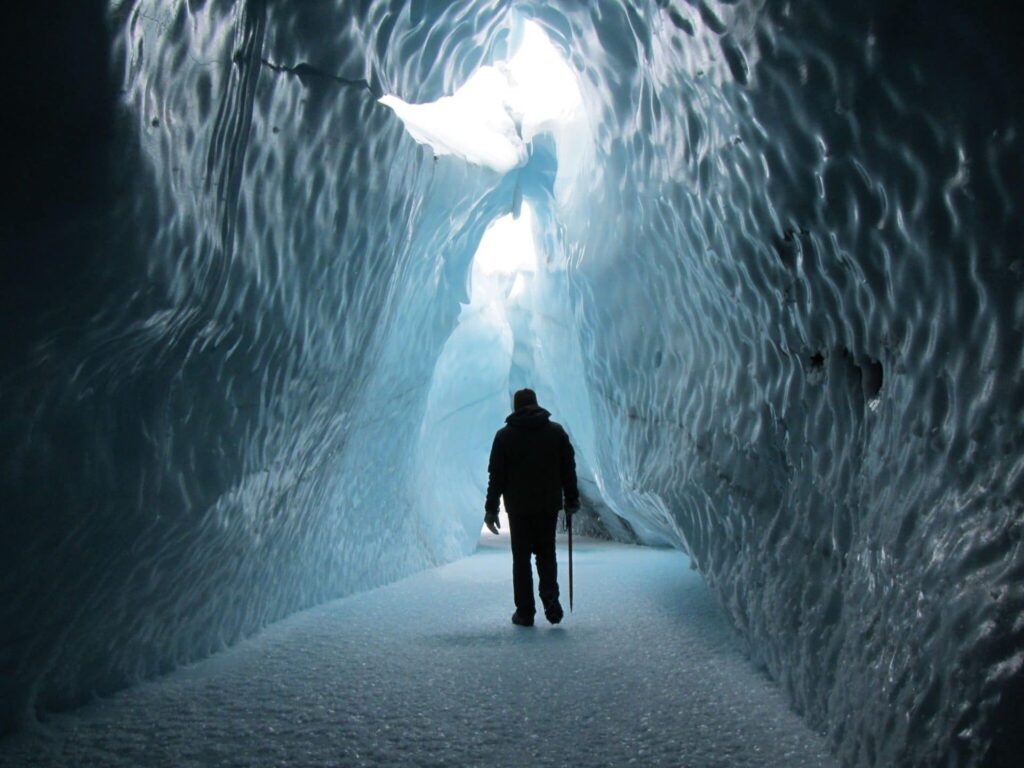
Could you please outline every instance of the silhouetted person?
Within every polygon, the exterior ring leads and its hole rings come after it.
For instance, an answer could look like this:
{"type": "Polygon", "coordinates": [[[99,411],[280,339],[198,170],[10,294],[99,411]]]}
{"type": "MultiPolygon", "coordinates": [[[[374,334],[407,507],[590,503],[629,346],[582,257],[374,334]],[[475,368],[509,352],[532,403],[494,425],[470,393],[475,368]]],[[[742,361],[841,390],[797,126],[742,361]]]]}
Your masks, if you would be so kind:
{"type": "Polygon", "coordinates": [[[566,432],[559,424],[550,420],[550,412],[538,406],[535,392],[523,388],[514,394],[514,412],[506,418],[506,425],[496,433],[490,454],[485,523],[492,533],[498,534],[499,497],[503,496],[510,527],[513,562],[513,585],[516,610],[512,617],[513,623],[523,626],[533,626],[535,611],[530,554],[535,555],[539,582],[539,592],[548,621],[555,625],[564,617],[559,598],[555,549],[555,532],[558,510],[564,505],[567,517],[580,508],[573,448],[566,432]]]}

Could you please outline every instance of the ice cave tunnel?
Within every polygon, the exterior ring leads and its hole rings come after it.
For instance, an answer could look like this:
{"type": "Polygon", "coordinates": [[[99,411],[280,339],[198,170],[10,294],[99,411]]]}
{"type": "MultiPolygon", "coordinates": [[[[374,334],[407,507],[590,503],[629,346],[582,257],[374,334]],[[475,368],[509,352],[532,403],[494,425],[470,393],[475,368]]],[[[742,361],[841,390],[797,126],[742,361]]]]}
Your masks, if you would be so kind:
{"type": "MultiPolygon", "coordinates": [[[[531,385],[574,441],[583,503],[576,530],[689,565],[743,656],[840,766],[994,766],[1019,764],[1024,706],[1024,96],[1020,39],[1007,6],[990,0],[586,0],[320,0],[82,0],[13,13],[5,28],[7,199],[2,224],[3,416],[0,642],[0,764],[34,764],[21,739],[51,740],[59,719],[262,637],[297,613],[478,556],[488,448],[517,388],[531,385]]],[[[740,765],[742,760],[640,752],[637,764],[740,765]]],[[[646,647],[666,654],[682,647],[686,611],[646,647]]],[[[343,764],[402,764],[394,753],[366,753],[343,764]]],[[[649,685],[651,694],[681,706],[696,694],[649,685]]],[[[242,765],[221,756],[167,764],[242,765]]],[[[607,722],[647,722],[625,706],[607,722]]],[[[622,669],[646,648],[622,647],[622,669]]],[[[679,715],[664,732],[693,725],[679,715]]]]}

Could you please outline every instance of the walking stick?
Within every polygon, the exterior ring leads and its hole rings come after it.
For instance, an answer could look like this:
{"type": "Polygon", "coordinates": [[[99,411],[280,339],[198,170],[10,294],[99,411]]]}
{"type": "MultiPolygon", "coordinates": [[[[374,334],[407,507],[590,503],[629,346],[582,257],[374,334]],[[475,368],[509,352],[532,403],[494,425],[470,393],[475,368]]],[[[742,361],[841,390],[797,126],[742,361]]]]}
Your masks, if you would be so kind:
{"type": "Polygon", "coordinates": [[[573,576],[572,553],[572,515],[567,513],[566,516],[566,523],[568,535],[568,559],[569,591],[570,613],[573,609],[573,576]]]}

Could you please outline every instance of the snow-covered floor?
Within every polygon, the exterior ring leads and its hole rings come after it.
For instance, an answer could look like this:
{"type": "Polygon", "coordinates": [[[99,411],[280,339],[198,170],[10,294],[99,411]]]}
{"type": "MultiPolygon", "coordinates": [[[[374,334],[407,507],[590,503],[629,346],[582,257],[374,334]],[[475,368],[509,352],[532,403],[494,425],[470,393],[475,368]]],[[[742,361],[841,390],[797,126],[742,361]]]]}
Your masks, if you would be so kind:
{"type": "MultiPolygon", "coordinates": [[[[576,610],[560,626],[525,629],[511,625],[511,559],[507,537],[485,537],[476,555],[381,588],[317,607],[290,617],[227,652],[47,722],[44,734],[25,734],[0,743],[0,766],[621,766],[832,766],[824,741],[791,712],[778,688],[749,664],[701,580],[682,553],[591,541],[575,541],[576,610]]],[[[560,580],[568,611],[564,540],[559,543],[560,580]]]]}

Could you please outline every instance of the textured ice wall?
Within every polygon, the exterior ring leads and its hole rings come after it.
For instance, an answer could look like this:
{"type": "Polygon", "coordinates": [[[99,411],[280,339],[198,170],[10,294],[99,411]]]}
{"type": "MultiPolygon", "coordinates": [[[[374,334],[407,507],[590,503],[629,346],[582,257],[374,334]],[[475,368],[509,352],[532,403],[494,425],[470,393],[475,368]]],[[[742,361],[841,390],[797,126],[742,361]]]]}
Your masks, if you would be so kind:
{"type": "Polygon", "coordinates": [[[466,296],[470,259],[485,226],[525,189],[542,219],[549,262],[512,316],[528,344],[513,350],[510,383],[531,375],[577,441],[593,494],[644,534],[686,546],[759,659],[849,764],[994,764],[1014,748],[1014,711],[1021,697],[1022,324],[1020,95],[1013,89],[1019,58],[998,10],[982,4],[718,2],[519,4],[542,24],[579,73],[592,128],[594,162],[572,195],[556,200],[541,140],[532,166],[508,177],[421,151],[375,98],[387,92],[421,103],[452,93],[479,65],[505,53],[509,3],[250,3],[117,3],[107,12],[115,119],[101,142],[110,159],[102,206],[75,199],[6,239],[37,260],[22,273],[3,380],[5,522],[2,621],[4,724],[208,652],[292,610],[456,555],[471,544],[479,509],[438,514],[421,500],[422,432],[434,375],[466,296]]]}
{"type": "Polygon", "coordinates": [[[574,47],[602,101],[590,215],[564,218],[576,261],[572,282],[600,454],[592,457],[613,507],[662,527],[689,551],[761,661],[813,724],[827,730],[847,764],[997,764],[1011,755],[1021,688],[1024,551],[1021,544],[1024,480],[1020,102],[1012,46],[999,13],[982,6],[931,4],[700,3],[656,11],[605,8],[599,19],[572,18],[574,47]]]}
{"type": "MultiPolygon", "coordinates": [[[[291,611],[464,554],[475,545],[480,511],[450,509],[428,521],[413,513],[416,489],[400,481],[412,473],[420,421],[435,361],[454,323],[472,250],[509,184],[492,172],[458,164],[438,164],[403,137],[402,128],[376,99],[386,87],[431,100],[465,77],[501,38],[488,31],[496,15],[482,4],[470,17],[439,10],[430,18],[386,5],[360,10],[347,3],[169,3],[153,1],[93,7],[97,49],[85,52],[92,79],[67,77],[114,113],[96,137],[76,134],[80,120],[69,118],[62,141],[82,139],[81,154],[109,158],[108,179],[93,167],[82,200],[23,226],[11,250],[25,261],[9,282],[32,301],[10,297],[11,337],[2,385],[4,418],[2,575],[2,723],[7,727],[41,709],[61,707],[212,651],[291,611]]],[[[67,170],[58,167],[50,181],[59,189],[67,170]]]]}

